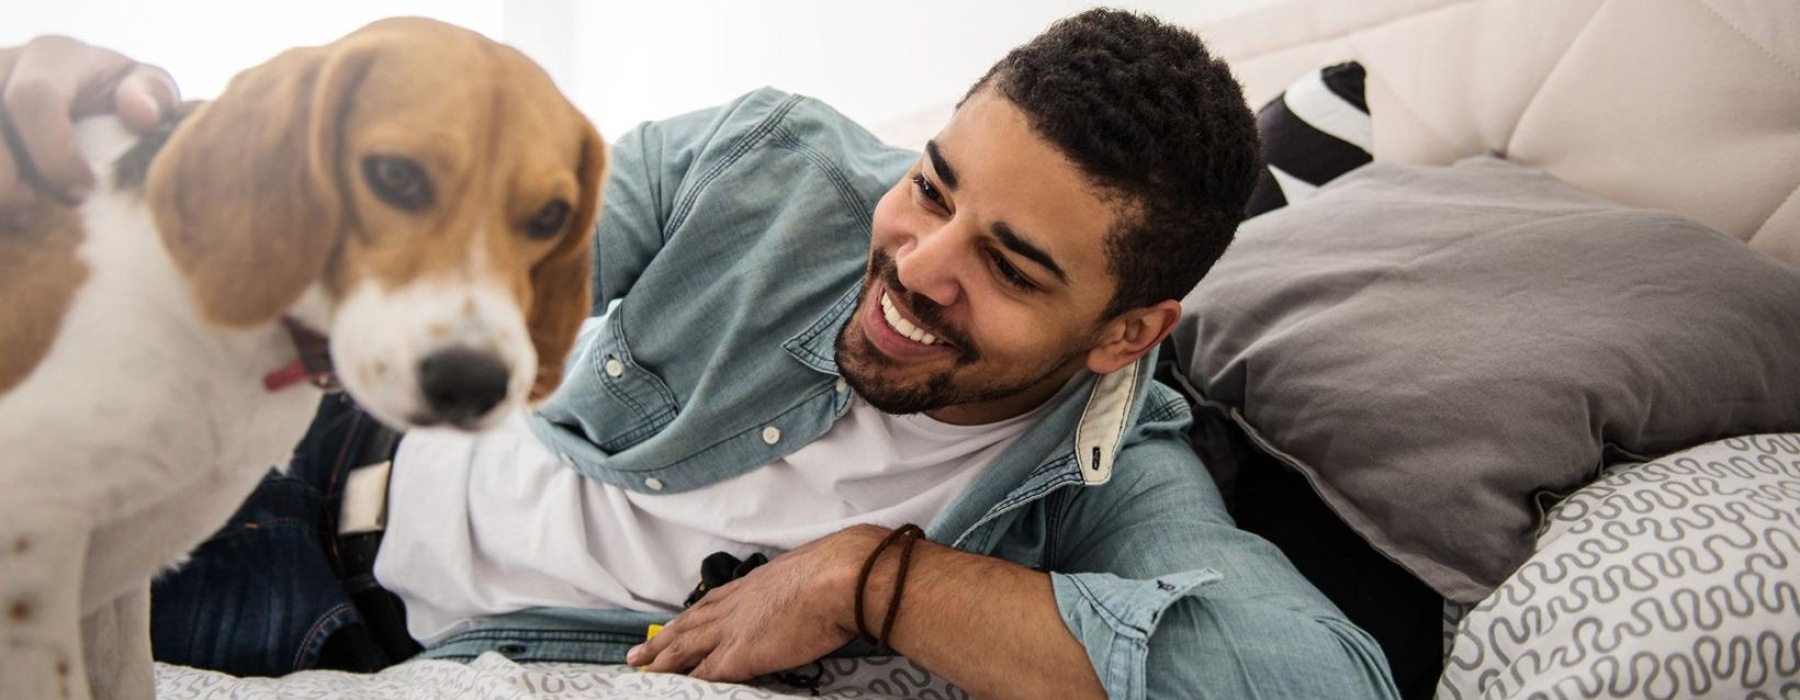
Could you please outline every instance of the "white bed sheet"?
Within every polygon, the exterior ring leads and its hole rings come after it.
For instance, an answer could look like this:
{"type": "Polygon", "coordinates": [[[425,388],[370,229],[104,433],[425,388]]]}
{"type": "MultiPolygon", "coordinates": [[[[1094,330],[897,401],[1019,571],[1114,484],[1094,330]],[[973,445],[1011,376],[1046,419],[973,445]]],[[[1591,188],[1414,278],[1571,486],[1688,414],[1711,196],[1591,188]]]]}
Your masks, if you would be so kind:
{"type": "Polygon", "coordinates": [[[819,666],[801,669],[809,674],[821,672],[818,693],[771,682],[752,685],[704,682],[680,675],[640,672],[631,666],[557,663],[516,663],[497,653],[487,653],[468,663],[438,660],[414,660],[369,675],[327,671],[308,671],[277,678],[238,678],[211,671],[159,663],[156,667],[157,697],[161,700],[566,700],[597,698],[624,700],[679,698],[687,700],[739,700],[795,698],[956,700],[970,695],[900,657],[823,660],[819,666]]]}

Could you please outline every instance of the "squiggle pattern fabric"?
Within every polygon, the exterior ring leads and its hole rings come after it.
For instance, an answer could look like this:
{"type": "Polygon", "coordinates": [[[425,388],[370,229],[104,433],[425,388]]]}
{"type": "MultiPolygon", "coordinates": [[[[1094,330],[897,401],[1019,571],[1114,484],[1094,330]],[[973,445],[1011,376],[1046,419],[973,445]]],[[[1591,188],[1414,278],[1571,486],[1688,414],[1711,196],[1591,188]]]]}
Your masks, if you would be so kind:
{"type": "Polygon", "coordinates": [[[1800,700],[1800,434],[1754,435],[1711,443],[1644,464],[1617,467],[1548,511],[1535,556],[1460,622],[1437,695],[1440,700],[1519,698],[1773,698],[1800,700]]]}
{"type": "Polygon", "coordinates": [[[819,674],[818,694],[777,684],[729,684],[705,682],[678,675],[642,673],[629,666],[580,664],[518,664],[496,653],[485,654],[468,663],[418,659],[370,675],[311,670],[277,678],[237,678],[216,672],[164,664],[157,664],[157,697],[162,700],[570,700],[603,698],[609,700],[773,700],[816,697],[839,700],[969,700],[970,695],[900,657],[829,659],[805,671],[819,674]]]}

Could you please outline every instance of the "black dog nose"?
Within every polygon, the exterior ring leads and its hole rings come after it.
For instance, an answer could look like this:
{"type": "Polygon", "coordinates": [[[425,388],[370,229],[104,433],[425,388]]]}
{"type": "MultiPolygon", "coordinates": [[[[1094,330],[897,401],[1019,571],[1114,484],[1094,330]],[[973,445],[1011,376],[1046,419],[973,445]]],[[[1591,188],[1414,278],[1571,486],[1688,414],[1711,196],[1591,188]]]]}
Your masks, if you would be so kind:
{"type": "Polygon", "coordinates": [[[427,404],[429,419],[421,422],[426,424],[447,423],[466,428],[470,427],[503,399],[508,391],[509,369],[493,355],[462,347],[455,347],[434,352],[422,360],[418,369],[421,390],[427,404]]]}

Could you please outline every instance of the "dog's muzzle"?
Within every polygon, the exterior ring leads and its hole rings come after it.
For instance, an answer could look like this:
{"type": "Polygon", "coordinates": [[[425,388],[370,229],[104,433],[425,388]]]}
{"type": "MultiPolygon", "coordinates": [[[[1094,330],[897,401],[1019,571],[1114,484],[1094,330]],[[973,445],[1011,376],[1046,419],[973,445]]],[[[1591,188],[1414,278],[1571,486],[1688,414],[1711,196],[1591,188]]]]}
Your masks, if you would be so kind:
{"type": "Polygon", "coordinates": [[[421,361],[418,368],[419,383],[425,406],[424,414],[414,417],[413,422],[421,426],[448,424],[465,429],[471,429],[479,425],[484,417],[507,397],[510,375],[509,367],[493,354],[464,347],[452,347],[433,352],[421,361]]]}

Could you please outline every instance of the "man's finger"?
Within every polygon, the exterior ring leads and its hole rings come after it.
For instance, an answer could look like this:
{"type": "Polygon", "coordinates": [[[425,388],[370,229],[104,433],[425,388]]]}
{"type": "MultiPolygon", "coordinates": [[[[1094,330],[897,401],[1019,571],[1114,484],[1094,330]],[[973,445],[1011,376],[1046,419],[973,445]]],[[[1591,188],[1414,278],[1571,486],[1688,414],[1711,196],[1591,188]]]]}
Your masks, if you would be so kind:
{"type": "Polygon", "coordinates": [[[722,649],[715,649],[687,674],[691,677],[702,681],[729,683],[743,682],[753,679],[754,675],[744,672],[739,664],[729,660],[730,653],[722,649]]]}
{"type": "Polygon", "coordinates": [[[676,629],[676,623],[681,620],[683,616],[679,616],[664,623],[657,634],[643,643],[633,647],[627,651],[626,662],[630,665],[643,667],[654,660],[658,654],[679,636],[680,632],[676,629]]]}
{"type": "Polygon", "coordinates": [[[9,82],[0,98],[0,107],[6,114],[7,126],[17,138],[12,144],[22,150],[15,154],[27,161],[13,163],[22,175],[29,168],[52,192],[72,202],[83,200],[94,185],[92,172],[78,150],[68,110],[72,97],[52,83],[35,79],[16,79],[9,82]]]}
{"type": "MultiPolygon", "coordinates": [[[[30,188],[22,183],[18,169],[14,162],[11,149],[4,138],[0,136],[0,217],[6,212],[14,211],[25,204],[24,198],[33,196],[30,188]]],[[[0,228],[4,228],[8,223],[0,219],[0,228]]]]}
{"type": "MultiPolygon", "coordinates": [[[[48,36],[35,39],[20,51],[0,96],[0,107],[6,115],[7,127],[23,149],[22,157],[28,161],[30,170],[49,189],[73,202],[84,198],[93,186],[93,173],[77,149],[71,119],[92,111],[96,95],[105,95],[102,111],[111,109],[111,97],[119,80],[136,64],[116,53],[91,47],[68,37],[48,36]]],[[[14,165],[22,175],[28,164],[15,161],[14,165]]]]}
{"type": "MultiPolygon", "coordinates": [[[[0,115],[0,218],[22,203],[10,200],[31,195],[22,186],[21,176],[13,156],[13,149],[3,115],[0,115]]],[[[23,49],[19,48],[0,49],[0,86],[4,86],[6,80],[23,49]]],[[[8,223],[0,219],[0,228],[8,223]]]]}
{"type": "Polygon", "coordinates": [[[682,637],[661,650],[643,670],[650,672],[669,673],[682,673],[691,669],[711,651],[711,645],[690,635],[682,637]]]}
{"type": "Polygon", "coordinates": [[[665,631],[661,633],[656,637],[629,649],[626,656],[626,664],[642,667],[647,665],[656,658],[673,637],[665,631]]]}
{"type": "Polygon", "coordinates": [[[113,95],[113,107],[128,128],[138,133],[144,133],[155,127],[164,115],[174,110],[180,100],[179,89],[167,72],[152,66],[137,64],[119,84],[113,95]]]}
{"type": "Polygon", "coordinates": [[[713,682],[721,682],[726,680],[718,676],[717,672],[719,653],[713,653],[701,660],[699,664],[689,671],[687,675],[698,680],[713,682]]]}

